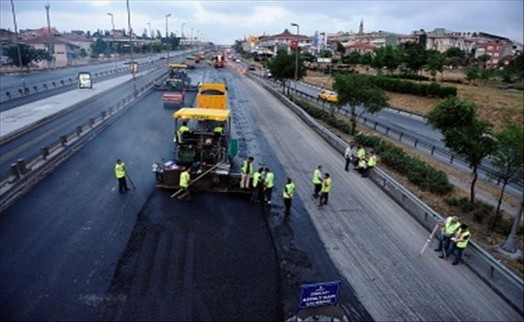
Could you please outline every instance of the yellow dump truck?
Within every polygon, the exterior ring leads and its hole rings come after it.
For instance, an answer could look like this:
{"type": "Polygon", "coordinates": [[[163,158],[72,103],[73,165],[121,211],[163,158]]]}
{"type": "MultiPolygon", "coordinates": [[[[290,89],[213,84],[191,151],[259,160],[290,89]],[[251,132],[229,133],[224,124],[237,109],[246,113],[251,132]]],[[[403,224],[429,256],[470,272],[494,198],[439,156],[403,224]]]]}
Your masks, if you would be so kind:
{"type": "Polygon", "coordinates": [[[200,83],[198,91],[196,98],[196,102],[195,107],[199,108],[216,109],[227,109],[227,88],[225,84],[221,83],[200,83]]]}

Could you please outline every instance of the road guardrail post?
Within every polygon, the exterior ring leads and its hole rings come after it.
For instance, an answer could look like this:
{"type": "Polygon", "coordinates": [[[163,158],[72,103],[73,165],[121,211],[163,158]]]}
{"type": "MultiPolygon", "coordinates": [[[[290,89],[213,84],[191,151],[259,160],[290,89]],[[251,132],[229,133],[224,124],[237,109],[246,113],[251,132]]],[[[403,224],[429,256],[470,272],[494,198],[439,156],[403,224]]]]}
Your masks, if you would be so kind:
{"type": "Polygon", "coordinates": [[[77,136],[80,136],[82,132],[82,126],[77,126],[76,128],[76,132],[77,136]]]}
{"type": "Polygon", "coordinates": [[[94,118],[89,118],[89,125],[90,127],[94,127],[94,122],[95,122],[94,118]]]}
{"type": "Polygon", "coordinates": [[[24,174],[27,173],[28,170],[25,159],[21,158],[22,159],[18,159],[17,162],[18,171],[20,174],[24,174]]]}
{"type": "Polygon", "coordinates": [[[19,177],[20,179],[20,174],[18,170],[18,164],[16,163],[12,163],[10,166],[11,172],[13,176],[18,179],[19,177]]]}
{"type": "Polygon", "coordinates": [[[106,111],[102,111],[101,114],[101,118],[104,119],[106,115],[106,111]]]}
{"type": "Polygon", "coordinates": [[[44,160],[46,160],[48,155],[49,155],[49,147],[45,146],[43,147],[41,147],[40,152],[43,159],[44,160]]]}
{"type": "Polygon", "coordinates": [[[61,137],[60,135],[60,142],[63,147],[64,147],[68,144],[67,143],[68,140],[66,135],[62,135],[61,137]]]}

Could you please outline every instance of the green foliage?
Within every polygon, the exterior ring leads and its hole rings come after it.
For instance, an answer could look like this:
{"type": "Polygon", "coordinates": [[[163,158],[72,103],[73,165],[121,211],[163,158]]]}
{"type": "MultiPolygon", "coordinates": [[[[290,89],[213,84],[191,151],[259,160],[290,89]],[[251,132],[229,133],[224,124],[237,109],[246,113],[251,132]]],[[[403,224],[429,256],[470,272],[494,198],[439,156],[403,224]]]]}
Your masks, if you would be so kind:
{"type": "Polygon", "coordinates": [[[360,133],[355,138],[355,142],[371,148],[380,156],[380,160],[386,165],[394,169],[405,176],[414,184],[424,190],[441,195],[445,195],[452,190],[452,186],[449,182],[447,175],[443,172],[435,169],[420,159],[412,157],[407,154],[400,148],[384,140],[377,136],[369,135],[360,133]]]}
{"type": "Polygon", "coordinates": [[[317,108],[306,102],[298,100],[297,103],[301,108],[314,118],[319,119],[336,128],[347,134],[351,134],[351,125],[347,122],[336,117],[334,114],[323,109],[317,108]]]}
{"type": "Polygon", "coordinates": [[[340,54],[344,54],[346,52],[346,48],[343,46],[341,42],[338,42],[337,45],[336,51],[342,53],[340,54]]]}
{"type": "Polygon", "coordinates": [[[372,63],[373,62],[373,58],[372,54],[368,52],[369,53],[363,53],[365,54],[361,55],[360,62],[360,64],[370,66],[372,63]]]}
{"type": "Polygon", "coordinates": [[[355,65],[359,64],[361,57],[360,53],[357,51],[352,51],[347,58],[347,63],[351,65],[355,65]]]}
{"type": "Polygon", "coordinates": [[[448,205],[459,208],[463,214],[467,216],[471,216],[474,221],[478,223],[483,223],[485,219],[490,217],[490,213],[493,211],[493,207],[482,202],[478,201],[472,202],[466,197],[459,197],[461,198],[454,197],[446,198],[445,201],[448,205]]]}
{"type": "MultiPolygon", "coordinates": [[[[290,79],[294,79],[295,71],[295,64],[296,54],[289,54],[283,50],[279,50],[276,57],[275,57],[269,61],[268,66],[272,74],[274,79],[282,82],[283,83],[290,79]]],[[[306,75],[306,69],[303,62],[299,57],[298,66],[298,73],[297,78],[300,79],[306,75]]]]}
{"type": "Polygon", "coordinates": [[[379,48],[375,51],[375,57],[372,66],[376,68],[381,68],[385,66],[390,74],[399,66],[402,61],[403,55],[402,49],[388,45],[387,46],[379,48]]]}
{"type": "Polygon", "coordinates": [[[442,73],[445,61],[446,61],[446,56],[443,54],[435,50],[429,52],[429,56],[427,64],[426,70],[429,71],[432,76],[435,77],[437,73],[438,72],[442,73]]]}
{"type": "Polygon", "coordinates": [[[465,57],[465,51],[464,51],[457,47],[450,47],[452,48],[448,48],[445,53],[446,57],[450,57],[448,58],[455,57],[460,59],[464,59],[465,57]]]}
{"type": "Polygon", "coordinates": [[[426,76],[414,74],[395,74],[393,75],[387,75],[385,76],[389,78],[402,79],[412,80],[421,81],[429,81],[429,78],[426,76]]]}
{"type": "Polygon", "coordinates": [[[495,76],[496,72],[495,70],[491,69],[483,69],[480,73],[479,78],[485,83],[489,80],[491,79],[495,76]]]}
{"type": "MultiPolygon", "coordinates": [[[[27,67],[31,62],[35,62],[47,60],[51,60],[52,57],[47,50],[41,49],[35,49],[34,47],[24,44],[19,44],[21,57],[22,66],[27,67]]],[[[7,55],[9,59],[13,64],[13,65],[20,66],[20,63],[18,54],[18,50],[17,46],[8,46],[7,49],[7,55]]]]}
{"type": "Polygon", "coordinates": [[[407,67],[409,69],[415,73],[418,73],[421,69],[427,62],[427,52],[424,45],[420,43],[409,42],[405,42],[401,47],[404,53],[404,57],[403,62],[407,67]]]}
{"type": "Polygon", "coordinates": [[[479,79],[479,71],[477,67],[468,67],[464,69],[465,78],[470,82],[474,80],[479,79]]]}

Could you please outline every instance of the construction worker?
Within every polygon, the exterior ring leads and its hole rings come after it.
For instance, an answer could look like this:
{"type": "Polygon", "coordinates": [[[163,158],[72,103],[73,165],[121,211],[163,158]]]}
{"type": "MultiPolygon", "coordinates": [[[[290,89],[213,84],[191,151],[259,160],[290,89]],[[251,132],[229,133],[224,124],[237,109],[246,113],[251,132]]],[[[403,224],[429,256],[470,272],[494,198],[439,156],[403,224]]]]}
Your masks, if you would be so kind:
{"type": "Polygon", "coordinates": [[[283,193],[283,197],[285,209],[284,213],[287,218],[290,214],[290,207],[291,209],[292,200],[295,190],[295,185],[292,181],[288,176],[286,185],[284,186],[283,193]]]}
{"type": "Polygon", "coordinates": [[[353,147],[354,145],[352,142],[346,149],[344,154],[345,162],[345,171],[348,172],[349,170],[349,166],[352,160],[353,147]]]}
{"type": "Polygon", "coordinates": [[[441,237],[438,246],[435,251],[439,252],[443,251],[445,254],[449,250],[450,246],[450,239],[455,236],[459,229],[461,224],[456,216],[450,216],[442,223],[441,221],[439,224],[441,227],[441,237]]]}
{"type": "MultiPolygon", "coordinates": [[[[456,235],[457,236],[450,239],[455,242],[446,253],[446,258],[450,256],[451,254],[455,253],[455,258],[451,265],[458,265],[461,259],[464,250],[467,246],[469,241],[471,238],[471,234],[466,224],[461,224],[459,230],[456,235]]],[[[440,254],[439,258],[444,258],[444,256],[440,254]]]]}
{"type": "Polygon", "coordinates": [[[332,186],[332,180],[329,173],[326,173],[322,182],[321,192],[320,197],[319,204],[319,208],[322,208],[323,206],[328,204],[328,196],[332,186]]]}
{"type": "Polygon", "coordinates": [[[357,149],[357,153],[356,166],[357,170],[359,170],[359,166],[361,161],[365,159],[365,150],[362,145],[358,145],[357,149]]]}
{"type": "Polygon", "coordinates": [[[189,133],[191,132],[188,126],[186,121],[185,120],[182,124],[182,125],[177,131],[175,139],[176,139],[175,143],[182,143],[182,141],[184,134],[189,133]]]}
{"type": "Polygon", "coordinates": [[[376,166],[377,158],[376,153],[375,155],[374,151],[371,151],[367,161],[365,171],[364,169],[362,177],[368,177],[372,169],[376,166]]]}
{"type": "Polygon", "coordinates": [[[253,173],[253,162],[254,158],[250,156],[250,157],[243,161],[241,168],[241,175],[240,188],[243,189],[249,189],[249,187],[250,179],[253,173]]]}
{"type": "Polygon", "coordinates": [[[265,198],[267,204],[271,206],[272,190],[273,192],[274,182],[274,175],[268,167],[265,167],[265,172],[266,172],[264,184],[265,198]]]}
{"type": "Polygon", "coordinates": [[[178,198],[179,200],[183,200],[190,201],[191,198],[189,189],[190,179],[189,167],[184,167],[181,172],[179,182],[180,189],[182,189],[182,193],[181,194],[178,198]]]}
{"type": "Polygon", "coordinates": [[[357,171],[363,176],[366,171],[367,165],[366,159],[364,158],[359,158],[357,167],[357,171]]]}
{"type": "Polygon", "coordinates": [[[318,165],[316,169],[315,169],[313,173],[312,182],[314,186],[314,191],[313,196],[315,199],[319,197],[319,194],[321,190],[322,186],[322,166],[320,165],[318,165]]]}
{"type": "Polygon", "coordinates": [[[124,193],[130,190],[127,186],[126,173],[125,163],[123,162],[119,159],[117,159],[116,162],[114,169],[116,179],[117,178],[119,186],[119,191],[120,193],[124,193]]]}
{"type": "Polygon", "coordinates": [[[264,201],[263,200],[264,196],[263,195],[264,179],[262,174],[264,169],[261,167],[253,174],[252,187],[252,194],[251,201],[258,202],[264,201]]]}

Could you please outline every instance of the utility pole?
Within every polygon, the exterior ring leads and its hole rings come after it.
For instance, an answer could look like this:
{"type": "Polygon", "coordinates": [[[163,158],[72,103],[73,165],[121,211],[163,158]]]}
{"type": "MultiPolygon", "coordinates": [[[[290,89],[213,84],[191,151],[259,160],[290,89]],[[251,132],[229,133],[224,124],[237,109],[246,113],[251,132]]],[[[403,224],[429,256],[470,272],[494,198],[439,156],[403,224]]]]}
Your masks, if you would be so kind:
{"type": "Polygon", "coordinates": [[[13,0],[10,0],[11,5],[12,9],[13,20],[15,32],[15,43],[17,47],[18,56],[18,60],[20,69],[24,68],[23,67],[21,55],[21,51],[19,43],[19,36],[17,26],[15,10],[14,4],[13,0]]]}
{"type": "Polygon", "coordinates": [[[51,35],[50,18],[49,12],[50,6],[48,2],[45,6],[47,18],[48,36],[48,50],[54,62],[54,53],[51,35]]]}
{"type": "Polygon", "coordinates": [[[133,81],[133,94],[136,98],[137,92],[136,88],[135,69],[135,65],[133,53],[132,36],[133,33],[131,25],[131,16],[130,11],[129,0],[126,0],[127,11],[128,17],[129,40],[131,64],[131,69],[133,81]]]}
{"type": "MultiPolygon", "coordinates": [[[[298,63],[299,45],[299,25],[295,23],[291,23],[291,25],[297,27],[297,41],[295,63],[294,83],[294,88],[295,94],[296,96],[296,90],[298,75],[298,63]]],[[[293,97],[295,97],[294,95],[293,97]]]]}
{"type": "Polygon", "coordinates": [[[170,46],[168,30],[168,19],[171,15],[170,13],[165,16],[166,18],[166,37],[167,55],[167,63],[169,67],[169,56],[170,46]]]}

